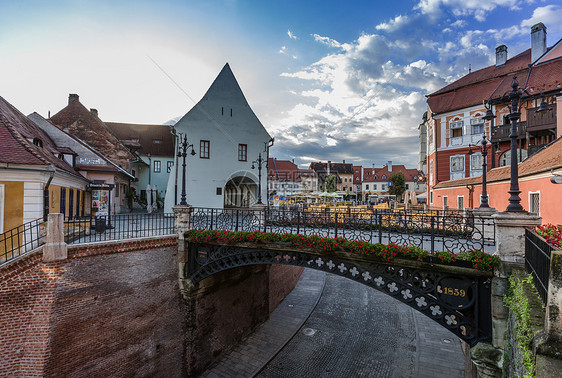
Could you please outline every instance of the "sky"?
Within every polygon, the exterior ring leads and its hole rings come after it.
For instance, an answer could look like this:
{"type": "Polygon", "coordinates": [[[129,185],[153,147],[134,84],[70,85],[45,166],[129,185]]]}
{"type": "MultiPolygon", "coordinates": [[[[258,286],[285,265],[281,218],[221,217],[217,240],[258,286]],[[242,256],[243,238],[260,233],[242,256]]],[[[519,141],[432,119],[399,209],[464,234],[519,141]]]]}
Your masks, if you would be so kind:
{"type": "Polygon", "coordinates": [[[285,0],[117,1],[98,0],[48,1],[0,1],[0,95],[25,114],[37,112],[45,117],[56,113],[67,105],[69,93],[78,93],[83,106],[97,109],[102,121],[159,124],[182,117],[200,100],[225,63],[229,63],[251,107],[275,141],[269,155],[281,159],[292,159],[303,169],[312,161],[349,162],[367,167],[384,165],[388,161],[416,169],[418,164],[418,126],[426,109],[426,95],[472,71],[495,64],[495,47],[505,43],[510,58],[530,47],[530,27],[541,21],[547,26],[547,45],[551,46],[562,38],[562,0],[441,0],[385,1],[285,0]]]}

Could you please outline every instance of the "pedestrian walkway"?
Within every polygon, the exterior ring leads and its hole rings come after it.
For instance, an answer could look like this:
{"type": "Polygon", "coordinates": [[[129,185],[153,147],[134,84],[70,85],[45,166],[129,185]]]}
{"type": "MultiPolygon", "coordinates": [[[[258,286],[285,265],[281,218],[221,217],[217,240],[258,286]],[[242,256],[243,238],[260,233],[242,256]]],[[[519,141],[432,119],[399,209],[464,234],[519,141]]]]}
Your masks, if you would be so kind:
{"type": "Polygon", "coordinates": [[[321,271],[305,269],[302,274],[300,279],[294,290],[285,298],[271,314],[269,320],[261,325],[246,339],[227,354],[215,365],[202,374],[200,377],[213,378],[252,377],[260,371],[284,346],[302,326],[316,305],[323,291],[326,273],[321,271]]]}

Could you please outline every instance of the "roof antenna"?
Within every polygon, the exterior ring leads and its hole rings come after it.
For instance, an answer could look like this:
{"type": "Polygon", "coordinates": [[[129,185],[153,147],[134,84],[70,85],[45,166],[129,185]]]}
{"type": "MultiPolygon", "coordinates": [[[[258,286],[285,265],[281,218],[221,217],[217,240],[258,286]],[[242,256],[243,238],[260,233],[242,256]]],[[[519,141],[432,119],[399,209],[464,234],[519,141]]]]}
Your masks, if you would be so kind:
{"type": "Polygon", "coordinates": [[[471,72],[471,64],[469,64],[469,75],[471,72]]]}

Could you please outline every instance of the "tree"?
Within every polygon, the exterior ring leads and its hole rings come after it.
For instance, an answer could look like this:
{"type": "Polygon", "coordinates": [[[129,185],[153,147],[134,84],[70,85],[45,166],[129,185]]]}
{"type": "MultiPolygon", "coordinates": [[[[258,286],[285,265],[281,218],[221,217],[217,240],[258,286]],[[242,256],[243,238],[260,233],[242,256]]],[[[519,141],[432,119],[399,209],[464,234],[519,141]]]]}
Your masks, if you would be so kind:
{"type": "Polygon", "coordinates": [[[405,180],[404,176],[401,172],[397,172],[392,174],[389,178],[389,182],[393,184],[389,185],[389,194],[396,195],[397,199],[401,197],[405,190],[406,189],[405,184],[405,180]]]}
{"type": "Polygon", "coordinates": [[[335,175],[331,175],[327,177],[325,183],[325,187],[327,192],[335,192],[337,188],[337,184],[336,177],[335,175]]]}

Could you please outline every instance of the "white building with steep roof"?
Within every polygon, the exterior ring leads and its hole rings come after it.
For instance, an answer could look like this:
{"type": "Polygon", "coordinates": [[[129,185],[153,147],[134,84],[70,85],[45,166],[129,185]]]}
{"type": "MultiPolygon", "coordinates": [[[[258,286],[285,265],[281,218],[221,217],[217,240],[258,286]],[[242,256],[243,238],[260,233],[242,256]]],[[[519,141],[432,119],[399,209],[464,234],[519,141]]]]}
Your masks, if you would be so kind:
{"type": "MultiPolygon", "coordinates": [[[[258,191],[258,165],[252,170],[252,164],[260,155],[264,161],[261,173],[261,192],[262,202],[267,203],[267,170],[266,165],[269,149],[273,140],[250,107],[227,62],[202,99],[184,116],[174,126],[179,137],[187,135],[188,143],[193,145],[194,155],[188,150],[186,161],[186,202],[192,206],[221,208],[226,207],[248,207],[257,203],[258,191]]],[[[168,184],[165,202],[165,212],[171,212],[175,197],[180,204],[182,189],[182,158],[178,158],[178,165],[173,167],[168,184]],[[177,195],[171,195],[176,189],[177,195]]],[[[179,139],[176,144],[182,145],[179,139]]]]}

